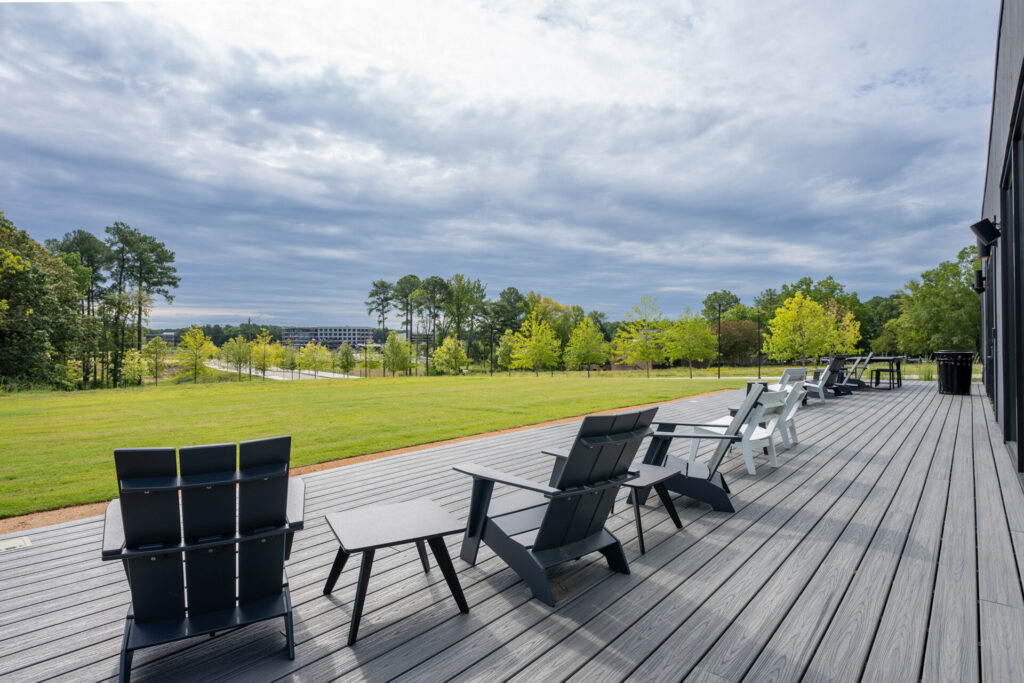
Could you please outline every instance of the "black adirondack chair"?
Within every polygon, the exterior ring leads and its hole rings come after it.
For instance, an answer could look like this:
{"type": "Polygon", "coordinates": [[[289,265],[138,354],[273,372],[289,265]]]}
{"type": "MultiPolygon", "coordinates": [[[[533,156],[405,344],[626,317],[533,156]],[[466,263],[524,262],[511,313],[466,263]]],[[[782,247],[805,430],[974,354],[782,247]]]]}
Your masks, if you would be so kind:
{"type": "MultiPolygon", "coordinates": [[[[709,504],[717,511],[735,512],[729,497],[730,492],[724,477],[717,469],[734,443],[742,439],[741,429],[750,419],[765,388],[759,384],[752,384],[742,403],[727,426],[723,434],[694,434],[674,431],[678,427],[717,426],[700,423],[666,422],[654,421],[656,428],[642,463],[680,469],[680,474],[666,481],[665,486],[669,490],[709,504]],[[708,463],[694,462],[669,454],[668,450],[674,438],[718,439],[719,443],[708,463]]],[[[642,505],[646,500],[649,490],[641,490],[634,493],[642,505]]]]}
{"type": "Polygon", "coordinates": [[[805,405],[809,396],[817,397],[824,401],[830,391],[836,397],[852,394],[853,389],[841,386],[840,381],[840,375],[845,365],[848,355],[844,354],[837,354],[830,361],[828,366],[822,371],[815,371],[812,380],[804,381],[804,387],[807,391],[803,401],[805,405]]]}
{"type": "Polygon", "coordinates": [[[291,601],[283,564],[290,554],[292,535],[303,526],[304,482],[289,478],[290,436],[253,441],[181,448],[177,459],[174,448],[117,449],[114,454],[120,497],[109,504],[105,516],[102,560],[122,560],[131,591],[131,602],[126,619],[120,658],[120,680],[129,681],[133,653],[137,649],[228,629],[278,617],[284,618],[289,658],[294,658],[291,601]]]}
{"type": "Polygon", "coordinates": [[[602,416],[590,416],[584,419],[573,446],[567,453],[552,452],[556,459],[549,485],[543,485],[486,467],[470,464],[458,465],[453,469],[473,476],[473,485],[469,517],[460,555],[468,564],[475,565],[480,542],[484,542],[526,581],[535,597],[551,606],[555,604],[547,573],[550,567],[595,552],[602,552],[613,571],[630,573],[620,542],[604,527],[620,486],[634,476],[629,469],[641,441],[652,433],[650,426],[657,409],[652,409],[602,416]],[[491,506],[491,496],[496,483],[518,487],[524,494],[491,506]]]}

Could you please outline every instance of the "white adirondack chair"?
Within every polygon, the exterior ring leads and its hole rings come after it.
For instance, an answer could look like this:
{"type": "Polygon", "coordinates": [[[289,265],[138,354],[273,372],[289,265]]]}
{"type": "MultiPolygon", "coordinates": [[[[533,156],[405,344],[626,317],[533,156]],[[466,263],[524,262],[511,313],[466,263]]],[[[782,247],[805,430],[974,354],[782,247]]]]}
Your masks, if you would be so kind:
{"type": "MultiPolygon", "coordinates": [[[[773,435],[783,417],[789,392],[763,392],[756,408],[751,414],[750,421],[742,426],[740,443],[748,474],[757,475],[753,456],[754,448],[767,450],[770,464],[774,467],[779,466],[775,449],[773,435]]],[[[702,426],[694,427],[695,436],[691,441],[690,463],[695,463],[700,441],[700,435],[717,436],[724,434],[727,426],[733,418],[727,415],[702,426]]]]}
{"type": "Polygon", "coordinates": [[[787,368],[784,371],[778,383],[766,384],[766,391],[787,391],[790,385],[795,382],[800,383],[806,381],[807,373],[806,368],[787,368]]]}

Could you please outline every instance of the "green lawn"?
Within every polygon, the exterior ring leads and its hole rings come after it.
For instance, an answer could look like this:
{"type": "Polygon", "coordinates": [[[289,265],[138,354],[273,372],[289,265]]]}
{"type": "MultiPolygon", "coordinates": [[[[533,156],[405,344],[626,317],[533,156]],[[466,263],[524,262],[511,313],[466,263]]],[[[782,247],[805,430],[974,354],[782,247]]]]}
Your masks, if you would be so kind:
{"type": "Polygon", "coordinates": [[[298,381],[146,386],[134,389],[0,395],[0,518],[31,512],[111,499],[116,495],[112,450],[118,447],[177,446],[245,440],[284,434],[293,435],[292,463],[296,466],[529,424],[595,411],[683,397],[704,392],[743,386],[743,380],[650,381],[616,376],[568,376],[557,373],[555,377],[529,375],[298,381]]]}

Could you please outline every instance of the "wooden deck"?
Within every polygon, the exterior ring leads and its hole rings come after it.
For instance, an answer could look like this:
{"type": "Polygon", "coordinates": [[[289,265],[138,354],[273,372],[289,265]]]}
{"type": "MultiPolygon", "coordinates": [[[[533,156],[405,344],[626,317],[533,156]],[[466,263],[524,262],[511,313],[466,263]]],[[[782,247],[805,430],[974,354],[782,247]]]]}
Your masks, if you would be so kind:
{"type": "MultiPolygon", "coordinates": [[[[611,574],[598,555],[563,565],[554,577],[559,606],[553,609],[531,598],[524,584],[485,547],[475,568],[454,560],[472,612],[460,616],[437,568],[424,575],[414,547],[378,552],[358,643],[345,646],[358,563],[354,557],[330,599],[320,593],[337,546],[324,521],[324,512],[429,495],[462,519],[468,508],[469,479],[450,470],[453,464],[472,460],[543,482],[552,463],[539,448],[569,445],[577,424],[550,426],[406,454],[307,476],[307,529],[299,535],[288,567],[296,618],[296,661],[287,660],[279,622],[138,652],[132,674],[138,680],[411,679],[422,680],[781,680],[1024,680],[1024,495],[985,398],[939,396],[934,383],[909,383],[896,392],[872,391],[809,406],[798,415],[801,443],[780,456],[781,468],[759,461],[758,476],[746,475],[738,451],[725,464],[737,511],[730,515],[680,501],[684,529],[677,532],[654,498],[644,514],[648,554],[639,555],[630,507],[620,503],[610,523],[631,561],[631,575],[611,574]]],[[[120,563],[101,563],[99,517],[4,537],[29,536],[32,546],[0,553],[0,678],[97,680],[114,678],[128,594],[120,563]]],[[[676,402],[661,409],[664,420],[713,418],[739,399],[732,393],[676,402]]],[[[460,539],[448,538],[454,557],[460,539]]]]}

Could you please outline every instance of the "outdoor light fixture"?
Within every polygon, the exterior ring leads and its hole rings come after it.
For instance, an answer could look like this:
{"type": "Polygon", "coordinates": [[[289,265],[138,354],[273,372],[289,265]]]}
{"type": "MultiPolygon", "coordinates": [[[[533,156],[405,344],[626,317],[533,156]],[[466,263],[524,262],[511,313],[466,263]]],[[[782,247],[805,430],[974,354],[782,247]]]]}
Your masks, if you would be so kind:
{"type": "Polygon", "coordinates": [[[998,224],[987,218],[985,218],[971,226],[971,230],[975,233],[980,243],[990,245],[996,242],[1000,236],[1000,232],[998,228],[998,224]]]}
{"type": "Polygon", "coordinates": [[[984,274],[982,270],[979,269],[974,271],[974,284],[972,288],[976,293],[980,294],[985,291],[985,284],[984,286],[985,279],[984,274]]]}
{"type": "Polygon", "coordinates": [[[987,259],[990,255],[991,245],[984,242],[981,239],[977,239],[977,251],[979,259],[987,259]]]}

